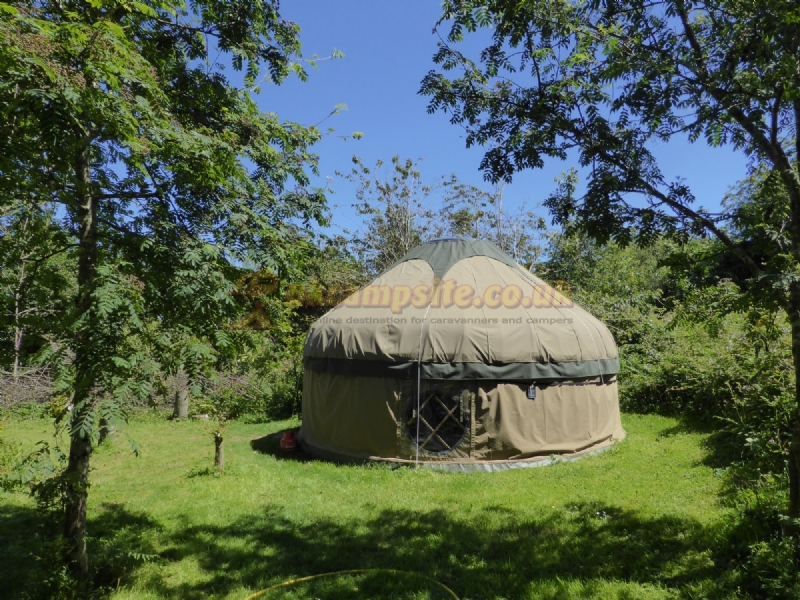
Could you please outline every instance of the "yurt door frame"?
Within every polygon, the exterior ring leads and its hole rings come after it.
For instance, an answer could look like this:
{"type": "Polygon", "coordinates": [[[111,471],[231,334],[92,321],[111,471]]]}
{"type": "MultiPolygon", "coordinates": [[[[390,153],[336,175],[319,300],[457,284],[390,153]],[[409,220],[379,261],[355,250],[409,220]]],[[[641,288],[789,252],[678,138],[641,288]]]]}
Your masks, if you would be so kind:
{"type": "Polygon", "coordinates": [[[422,379],[419,384],[419,391],[416,384],[412,386],[412,393],[406,397],[402,411],[403,423],[401,434],[412,443],[414,450],[427,459],[436,456],[442,457],[455,455],[466,457],[470,456],[473,443],[475,399],[477,387],[473,381],[431,380],[422,379]]]}

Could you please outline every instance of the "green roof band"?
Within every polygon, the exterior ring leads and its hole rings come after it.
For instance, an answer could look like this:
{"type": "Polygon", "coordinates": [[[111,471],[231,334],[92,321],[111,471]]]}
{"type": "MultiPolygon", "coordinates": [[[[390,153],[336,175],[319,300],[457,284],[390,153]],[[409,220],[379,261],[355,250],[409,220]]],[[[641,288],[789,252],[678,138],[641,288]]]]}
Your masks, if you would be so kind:
{"type": "MultiPolygon", "coordinates": [[[[449,380],[510,380],[527,381],[545,379],[571,379],[612,375],[619,372],[619,358],[608,359],[572,361],[551,363],[522,362],[499,364],[489,364],[474,362],[450,363],[421,363],[421,378],[426,379],[449,380]]],[[[409,379],[416,377],[416,361],[406,362],[393,362],[357,359],[324,358],[306,357],[303,362],[306,368],[316,372],[329,372],[339,375],[409,379]]]]}
{"type": "Polygon", "coordinates": [[[454,264],[466,258],[477,256],[485,256],[496,260],[522,272],[521,268],[512,259],[493,243],[481,240],[467,238],[462,236],[458,238],[443,238],[429,241],[416,247],[386,270],[388,271],[403,262],[416,259],[426,261],[431,267],[435,277],[443,277],[454,264]]]}

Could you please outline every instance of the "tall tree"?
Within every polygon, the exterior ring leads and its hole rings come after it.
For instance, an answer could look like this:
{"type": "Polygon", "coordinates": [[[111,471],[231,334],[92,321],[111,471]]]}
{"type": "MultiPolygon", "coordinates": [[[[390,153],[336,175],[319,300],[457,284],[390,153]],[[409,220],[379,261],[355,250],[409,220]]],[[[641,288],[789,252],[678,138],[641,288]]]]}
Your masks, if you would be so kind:
{"type": "Polygon", "coordinates": [[[383,172],[384,160],[379,158],[374,167],[366,166],[360,157],[353,156],[353,166],[349,172],[337,172],[337,175],[357,185],[355,206],[360,215],[365,217],[365,229],[356,233],[352,240],[355,252],[374,276],[393,264],[414,247],[420,244],[427,235],[431,213],[427,200],[433,188],[423,181],[419,168],[419,161],[415,162],[409,158],[402,161],[398,155],[392,157],[389,173],[383,172]]]}
{"type": "Polygon", "coordinates": [[[357,185],[355,208],[364,219],[364,228],[353,233],[349,244],[373,276],[388,268],[413,248],[426,240],[446,236],[464,236],[492,241],[519,262],[531,267],[543,251],[542,239],[546,228],[544,220],[523,205],[511,211],[503,206],[504,185],[498,184],[491,192],[470,184],[463,183],[452,173],[448,179],[442,176],[430,183],[425,183],[419,168],[420,162],[393,156],[389,172],[384,172],[385,162],[380,158],[374,167],[367,167],[360,158],[354,155],[352,168],[348,173],[336,172],[340,176],[357,185]]]}
{"type": "Polygon", "coordinates": [[[163,0],[90,0],[28,0],[0,6],[0,204],[23,196],[57,204],[70,220],[77,245],[77,288],[70,343],[74,355],[69,386],[74,407],[68,418],[70,445],[66,472],[65,531],[71,564],[82,577],[89,573],[85,538],[89,461],[99,418],[115,411],[99,400],[124,393],[147,394],[155,356],[142,348],[161,348],[163,356],[193,355],[196,363],[231,343],[222,326],[235,300],[228,293],[244,260],[257,267],[290,261],[293,251],[284,234],[297,220],[323,219],[324,198],[320,190],[310,189],[306,169],[315,169],[316,158],[308,149],[319,137],[318,129],[280,121],[275,114],[261,112],[254,99],[262,84],[279,83],[293,71],[304,77],[300,62],[299,26],[280,17],[277,0],[244,0],[239,2],[163,0]]]}
{"type": "MultiPolygon", "coordinates": [[[[422,93],[431,96],[429,111],[449,110],[452,122],[467,127],[467,145],[489,145],[481,166],[492,181],[509,180],[517,170],[542,167],[546,159],[566,160],[573,151],[587,171],[586,192],[579,196],[574,172],[546,202],[558,223],[585,230],[596,239],[649,242],[659,235],[715,235],[748,271],[751,285],[759,288],[786,312],[791,323],[796,384],[800,379],[800,173],[797,162],[800,151],[800,6],[792,0],[614,0],[531,0],[445,0],[439,27],[448,27],[434,60],[446,71],[460,70],[453,78],[431,71],[422,83],[422,93]],[[772,195],[769,207],[758,215],[763,243],[755,253],[746,236],[754,230],[752,223],[735,234],[728,228],[737,218],[737,207],[729,204],[720,215],[698,206],[685,180],[667,180],[650,150],[653,140],[668,141],[677,136],[718,146],[729,145],[749,156],[753,163],[772,172],[783,193],[772,195]],[[490,44],[474,62],[456,47],[466,33],[484,27],[493,30],[490,44]]],[[[800,385],[795,385],[796,405],[789,456],[789,516],[800,518],[800,385]]]]}
{"type": "Polygon", "coordinates": [[[498,183],[493,192],[488,191],[473,185],[460,182],[454,174],[444,183],[445,195],[440,219],[433,224],[438,234],[460,235],[492,241],[515,260],[529,268],[533,268],[544,251],[544,239],[547,235],[545,222],[543,218],[527,208],[524,204],[511,211],[504,208],[504,183],[498,183]]]}
{"type": "Polygon", "coordinates": [[[69,233],[56,216],[53,205],[43,205],[31,197],[22,199],[12,198],[0,215],[0,363],[10,363],[13,380],[18,380],[27,358],[47,342],[54,343],[53,335],[60,337],[63,313],[68,312],[69,298],[74,292],[74,276],[69,271],[74,262],[69,254],[75,245],[69,233]],[[3,356],[6,344],[10,345],[9,356],[3,356]]]}

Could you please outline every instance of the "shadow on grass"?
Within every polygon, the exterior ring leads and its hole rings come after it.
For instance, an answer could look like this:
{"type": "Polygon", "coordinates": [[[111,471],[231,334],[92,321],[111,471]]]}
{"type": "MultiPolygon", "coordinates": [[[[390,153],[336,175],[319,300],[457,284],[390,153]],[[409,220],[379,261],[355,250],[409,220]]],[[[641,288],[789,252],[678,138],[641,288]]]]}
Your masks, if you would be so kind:
{"type": "MultiPolygon", "coordinates": [[[[467,521],[443,510],[427,512],[386,510],[360,521],[341,523],[330,520],[298,523],[282,515],[279,508],[267,507],[263,512],[225,526],[187,525],[178,533],[161,539],[168,547],[159,555],[169,562],[191,561],[203,572],[202,583],[179,583],[156,569],[141,574],[146,588],[166,598],[196,599],[225,594],[241,586],[258,590],[291,578],[350,569],[396,569],[420,574],[444,583],[463,598],[526,598],[531,593],[531,581],[580,580],[584,586],[582,596],[608,580],[619,580],[677,588],[713,578],[717,569],[708,556],[709,531],[691,520],[668,517],[649,518],[606,504],[580,504],[537,518],[519,518],[518,514],[500,506],[471,513],[467,521]]],[[[119,539],[119,531],[135,527],[141,539],[147,539],[147,531],[159,529],[159,525],[116,506],[98,515],[91,523],[93,531],[119,539]]],[[[385,574],[375,574],[354,582],[342,577],[325,588],[325,599],[390,597],[385,574]]]]}
{"type": "Polygon", "coordinates": [[[46,570],[43,562],[47,557],[47,541],[59,533],[55,519],[46,517],[34,507],[1,505],[0,510],[0,583],[0,598],[20,598],[23,591],[37,590],[46,570]]]}
{"type": "MultiPolygon", "coordinates": [[[[415,573],[442,582],[463,598],[625,598],[624,589],[608,596],[607,581],[620,581],[661,586],[677,591],[706,585],[724,574],[724,566],[716,566],[710,555],[715,531],[687,518],[646,516],[608,504],[587,503],[570,505],[537,517],[523,516],[503,505],[462,512],[460,518],[444,510],[427,511],[385,510],[362,519],[342,522],[331,519],[297,522],[282,513],[281,507],[266,506],[262,512],[223,526],[189,524],[176,531],[172,523],[168,533],[161,523],[144,514],[131,512],[119,504],[102,506],[89,521],[96,584],[110,588],[133,581],[161,597],[190,600],[224,595],[243,586],[256,591],[292,578],[351,569],[395,569],[415,573]],[[187,582],[161,566],[185,561],[195,565],[201,574],[187,582]],[[546,583],[561,586],[570,581],[580,582],[580,593],[555,589],[541,595],[531,587],[546,583]],[[151,541],[158,539],[157,566],[137,572],[142,565],[137,555],[157,553],[151,541]]],[[[0,597],[46,597],[47,566],[31,558],[37,553],[37,540],[28,539],[30,530],[40,527],[41,516],[32,507],[0,511],[0,547],[0,578],[4,581],[0,597]]],[[[429,585],[430,596],[401,595],[402,584],[418,590],[425,587],[418,581],[401,581],[383,572],[354,578],[340,577],[292,592],[300,595],[274,595],[278,598],[320,597],[330,600],[381,598],[440,598],[429,585]]]]}
{"type": "Polygon", "coordinates": [[[694,416],[680,415],[668,415],[678,420],[677,424],[665,428],[657,434],[657,439],[664,439],[685,434],[695,435],[700,434],[705,436],[701,444],[705,454],[699,464],[715,469],[726,468],[741,457],[741,444],[734,436],[720,429],[720,422],[712,421],[694,416]]]}
{"type": "Polygon", "coordinates": [[[106,504],[101,507],[100,518],[90,520],[87,540],[91,562],[91,582],[93,589],[87,592],[68,576],[63,560],[64,548],[61,536],[62,521],[59,513],[42,511],[30,506],[0,506],[0,598],[39,598],[46,599],[83,597],[89,595],[100,597],[144,562],[159,559],[150,540],[153,532],[161,528],[160,524],[146,515],[131,512],[118,504],[106,504]]]}
{"type": "MultiPolygon", "coordinates": [[[[180,529],[170,523],[169,530],[148,515],[131,512],[123,504],[104,505],[90,515],[89,530],[94,539],[90,548],[99,584],[113,587],[115,582],[136,584],[163,598],[190,600],[223,596],[242,587],[256,591],[292,578],[352,569],[397,569],[440,581],[465,599],[501,598],[516,599],[631,598],[621,586],[611,593],[606,583],[619,581],[660,586],[679,592],[702,586],[704,597],[714,597],[712,581],[724,577],[728,564],[716,564],[711,549],[725,547],[718,531],[689,518],[648,516],[607,503],[578,503],[532,517],[505,506],[489,506],[479,510],[435,511],[384,510],[346,521],[333,519],[295,520],[279,506],[266,505],[260,512],[224,525],[186,524],[180,529]],[[176,564],[185,561],[199,570],[197,577],[176,577],[176,564]],[[136,555],[156,554],[156,539],[159,557],[155,567],[142,569],[136,555]],[[580,590],[568,590],[569,582],[578,582],[580,590]]],[[[0,509],[0,597],[36,596],[47,567],[31,558],[39,542],[29,539],[31,530],[42,529],[41,516],[32,508],[0,509]]],[[[329,600],[380,598],[441,598],[429,587],[381,572],[357,577],[339,577],[291,591],[294,595],[277,593],[268,598],[325,598],[329,600]],[[429,590],[431,595],[402,594],[403,587],[429,590]]],[[[302,453],[283,455],[280,450],[280,431],[251,441],[252,450],[282,459],[308,461],[302,453]]],[[[660,433],[663,438],[690,430],[675,427],[660,433]]]]}
{"type": "MultiPolygon", "coordinates": [[[[287,453],[282,452],[280,445],[280,441],[283,436],[283,430],[253,440],[251,440],[250,445],[253,450],[259,453],[271,456],[277,459],[305,462],[312,460],[312,457],[301,450],[299,443],[294,451],[287,453]]],[[[298,431],[295,427],[294,431],[298,431]]]]}
{"type": "MultiPolygon", "coordinates": [[[[678,592],[701,586],[708,592],[712,581],[724,576],[726,565],[715,565],[710,547],[720,548],[719,532],[689,518],[648,516],[607,503],[577,503],[534,516],[501,505],[488,506],[478,510],[436,511],[382,510],[349,521],[319,518],[311,522],[294,519],[279,506],[266,505],[260,512],[224,525],[195,524],[188,521],[179,529],[171,522],[169,528],[146,514],[131,512],[122,504],[105,504],[90,515],[91,552],[97,585],[109,587],[134,583],[163,598],[190,600],[223,596],[242,587],[257,591],[292,578],[352,569],[397,569],[440,581],[465,599],[502,598],[515,599],[628,598],[622,586],[609,591],[608,581],[661,586],[678,592]],[[183,560],[200,571],[197,577],[175,577],[183,560]],[[154,567],[142,568],[140,555],[159,554],[154,567]],[[571,582],[578,582],[579,590],[568,589],[571,582]]],[[[32,559],[42,542],[30,538],[30,531],[44,531],[40,513],[29,507],[0,512],[0,597],[46,597],[47,564],[32,559]]],[[[337,577],[268,598],[324,598],[328,600],[380,598],[443,598],[429,586],[379,572],[357,577],[337,577]],[[402,592],[403,588],[429,591],[431,595],[402,592]]],[[[251,441],[252,450],[283,459],[309,461],[302,453],[283,455],[280,450],[280,431],[251,441]]],[[[681,431],[663,431],[665,438],[681,431]]]]}

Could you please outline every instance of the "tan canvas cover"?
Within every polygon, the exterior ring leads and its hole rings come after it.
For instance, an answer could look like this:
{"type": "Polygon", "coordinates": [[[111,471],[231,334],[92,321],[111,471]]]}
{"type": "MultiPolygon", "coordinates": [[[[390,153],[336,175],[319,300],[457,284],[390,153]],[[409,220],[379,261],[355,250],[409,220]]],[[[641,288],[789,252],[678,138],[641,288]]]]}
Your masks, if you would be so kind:
{"type": "Polygon", "coordinates": [[[415,400],[416,381],[319,373],[307,370],[304,377],[303,436],[306,447],[322,457],[342,460],[377,459],[405,462],[455,462],[514,461],[540,456],[574,454],[624,437],[625,433],[621,426],[616,383],[614,379],[606,383],[587,382],[580,385],[556,384],[540,388],[534,401],[526,396],[527,385],[516,382],[476,382],[471,398],[472,418],[463,439],[452,451],[443,453],[417,452],[413,436],[408,435],[408,408],[415,400]]]}
{"type": "MultiPolygon", "coordinates": [[[[371,283],[328,312],[310,329],[304,350],[303,441],[315,454],[341,459],[374,458],[436,462],[516,461],[543,455],[581,452],[624,436],[620,422],[615,374],[618,370],[617,348],[606,326],[486,242],[449,240],[420,246],[371,283]],[[425,398],[444,420],[450,430],[425,421],[425,398]],[[533,385],[537,396],[530,399],[528,389],[533,385]]],[[[428,409],[428,421],[437,416],[428,409]]]]}
{"type": "MultiPolygon", "coordinates": [[[[618,358],[616,345],[608,329],[594,317],[573,303],[541,302],[541,306],[525,306],[512,300],[504,304],[501,296],[499,306],[459,306],[454,302],[448,306],[423,303],[402,305],[407,289],[418,290],[433,286],[434,276],[432,268],[427,262],[418,259],[402,262],[330,311],[311,328],[305,347],[305,356],[386,361],[416,361],[421,356],[422,362],[449,363],[476,362],[488,364],[525,362],[556,363],[618,358]]],[[[486,256],[475,256],[457,262],[445,275],[441,282],[454,281],[456,286],[471,286],[473,298],[492,297],[496,291],[518,288],[524,298],[536,299],[536,290],[552,290],[546,283],[526,271],[515,269],[486,256]]]]}

